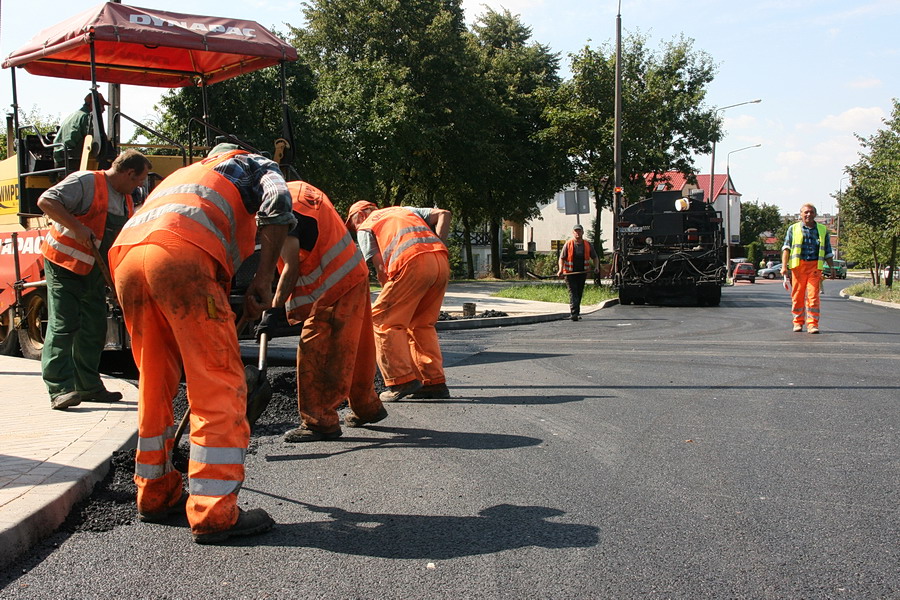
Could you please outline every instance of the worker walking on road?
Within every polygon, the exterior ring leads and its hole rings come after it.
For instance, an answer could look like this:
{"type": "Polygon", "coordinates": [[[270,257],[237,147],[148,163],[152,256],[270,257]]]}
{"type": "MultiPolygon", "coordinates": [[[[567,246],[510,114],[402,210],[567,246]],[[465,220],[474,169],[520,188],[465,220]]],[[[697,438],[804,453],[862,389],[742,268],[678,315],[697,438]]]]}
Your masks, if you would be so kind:
{"type": "Polygon", "coordinates": [[[244,460],[251,432],[246,418],[247,388],[235,327],[235,317],[228,303],[230,283],[241,262],[253,253],[258,229],[261,246],[259,267],[245,295],[244,316],[253,320],[272,304],[272,284],[278,255],[288,230],[295,224],[286,183],[277,164],[261,156],[248,153],[231,144],[220,144],[201,162],[180,169],[162,181],[123,230],[110,255],[115,280],[140,375],[138,438],[135,479],[140,520],[157,523],[185,509],[196,543],[220,543],[232,536],[250,535],[269,530],[274,522],[262,508],[245,511],[237,507],[237,495],[244,480],[244,460]],[[183,368],[190,411],[189,498],[182,492],[182,476],[171,463],[175,433],[173,403],[183,368]]]}
{"type": "Polygon", "coordinates": [[[392,207],[379,210],[372,202],[360,201],[351,206],[347,220],[349,229],[358,233],[358,243],[365,260],[371,260],[382,288],[372,308],[377,362],[388,389],[379,396],[382,401],[395,401],[408,396],[414,398],[449,398],[442,362],[442,356],[435,326],[449,279],[449,259],[445,242],[449,233],[451,212],[443,209],[392,207]]]}
{"type": "Polygon", "coordinates": [[[801,332],[804,324],[804,312],[808,334],[819,334],[820,302],[820,287],[822,280],[823,269],[826,262],[831,268],[831,278],[835,279],[835,270],[833,266],[833,254],[826,225],[816,223],[817,209],[811,204],[804,204],[800,211],[800,221],[790,226],[787,231],[782,251],[782,262],[781,273],[784,277],[790,271],[793,326],[793,332],[801,332]]]}
{"type": "Polygon", "coordinates": [[[297,354],[297,377],[298,403],[301,426],[285,433],[284,440],[291,443],[335,439],[342,435],[337,407],[348,398],[352,412],[345,417],[344,423],[351,428],[378,422],[388,416],[375,391],[375,346],[372,328],[372,310],[367,266],[342,220],[326,195],[310,184],[298,181],[289,183],[297,225],[287,236],[281,251],[282,268],[273,306],[285,306],[290,324],[302,323],[297,354]]]}
{"type": "Polygon", "coordinates": [[[576,224],[573,228],[573,238],[568,240],[559,254],[557,276],[565,276],[570,302],[570,313],[572,322],[581,320],[580,308],[588,272],[595,273],[599,272],[599,260],[596,252],[589,242],[583,238],[584,231],[582,224],[576,224]]]}
{"type": "Polygon", "coordinates": [[[150,166],[147,158],[135,150],[126,150],[115,159],[110,168],[104,171],[81,171],[73,173],[41,195],[36,204],[51,220],[51,229],[42,244],[48,303],[48,322],[41,359],[43,379],[48,389],[52,409],[63,410],[86,401],[107,402],[121,400],[121,393],[106,391],[99,374],[100,357],[106,342],[106,283],[101,269],[106,267],[97,264],[90,244],[99,244],[100,257],[105,257],[113,242],[133,210],[134,203],[131,195],[146,179],[150,166]]]}

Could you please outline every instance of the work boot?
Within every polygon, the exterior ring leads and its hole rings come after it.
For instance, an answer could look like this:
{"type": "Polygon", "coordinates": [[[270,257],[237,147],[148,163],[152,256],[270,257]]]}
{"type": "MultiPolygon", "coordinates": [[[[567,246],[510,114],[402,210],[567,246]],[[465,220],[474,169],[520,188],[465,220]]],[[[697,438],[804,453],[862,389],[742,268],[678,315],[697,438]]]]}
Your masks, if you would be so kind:
{"type": "Polygon", "coordinates": [[[82,392],[80,397],[81,401],[90,402],[115,402],[120,401],[123,397],[121,392],[115,392],[104,389],[97,392],[82,392]]]}
{"type": "Polygon", "coordinates": [[[389,387],[389,389],[381,393],[379,397],[382,402],[390,402],[397,401],[416,392],[421,389],[423,385],[421,381],[417,379],[415,379],[408,382],[389,387]]]}
{"type": "Polygon", "coordinates": [[[81,397],[78,391],[71,391],[58,395],[55,397],[51,398],[51,408],[57,410],[66,410],[67,408],[79,405],[81,401],[81,397]]]}
{"type": "Polygon", "coordinates": [[[185,514],[186,504],[189,494],[183,490],[182,494],[175,504],[159,512],[147,513],[138,510],[138,517],[141,522],[158,524],[166,522],[171,518],[185,514]]]}
{"type": "Polygon", "coordinates": [[[372,417],[367,419],[360,416],[353,412],[347,414],[344,419],[344,423],[349,427],[361,427],[365,425],[380,422],[388,416],[386,409],[382,406],[378,412],[372,417]]]}
{"type": "Polygon", "coordinates": [[[417,399],[447,399],[451,397],[449,389],[445,383],[441,383],[439,384],[435,384],[423,386],[420,390],[410,395],[410,398],[417,399]]]}
{"type": "Polygon", "coordinates": [[[796,325],[796,323],[793,327],[793,332],[802,332],[802,325],[796,325]]]}
{"type": "Polygon", "coordinates": [[[332,432],[322,432],[310,429],[306,425],[302,425],[285,433],[283,438],[286,443],[297,443],[315,441],[327,441],[336,439],[342,436],[342,432],[340,428],[332,432]]]}
{"type": "Polygon", "coordinates": [[[819,329],[817,326],[813,325],[809,325],[808,327],[807,325],[807,332],[810,334],[819,334],[819,329]]]}
{"type": "Polygon", "coordinates": [[[222,531],[207,533],[193,534],[194,541],[199,544],[215,544],[223,542],[232,537],[256,535],[270,530],[275,524],[274,520],[262,508],[257,508],[247,511],[239,508],[239,515],[237,521],[231,528],[222,531]]]}

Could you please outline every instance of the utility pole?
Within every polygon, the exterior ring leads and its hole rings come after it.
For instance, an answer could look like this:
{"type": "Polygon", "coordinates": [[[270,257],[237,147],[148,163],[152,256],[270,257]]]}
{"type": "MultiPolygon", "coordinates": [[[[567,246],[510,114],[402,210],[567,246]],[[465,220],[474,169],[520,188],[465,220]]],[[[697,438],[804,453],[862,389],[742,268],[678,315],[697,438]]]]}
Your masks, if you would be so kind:
{"type": "MultiPolygon", "coordinates": [[[[615,65],[614,136],[614,178],[613,215],[614,247],[619,250],[619,235],[618,230],[622,199],[622,171],[621,140],[622,103],[621,68],[621,0],[619,0],[616,21],[616,56],[615,65]]],[[[598,215],[598,224],[600,216],[598,215]]]]}

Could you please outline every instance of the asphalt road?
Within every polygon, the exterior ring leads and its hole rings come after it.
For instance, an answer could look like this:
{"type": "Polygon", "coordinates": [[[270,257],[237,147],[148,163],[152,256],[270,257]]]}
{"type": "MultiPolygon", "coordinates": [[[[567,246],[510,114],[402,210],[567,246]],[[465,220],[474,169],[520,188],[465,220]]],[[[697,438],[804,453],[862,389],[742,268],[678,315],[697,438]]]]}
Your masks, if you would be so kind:
{"type": "Polygon", "coordinates": [[[222,547],[193,545],[186,527],[133,524],[102,533],[59,534],[0,591],[2,598],[424,598],[900,598],[900,439],[900,312],[838,298],[839,282],[829,282],[822,310],[822,335],[792,334],[787,297],[777,281],[727,287],[720,308],[618,306],[586,316],[583,321],[442,333],[453,400],[389,404],[390,418],[369,429],[349,430],[337,441],[288,446],[277,436],[262,437],[250,457],[241,504],[266,508],[280,525],[271,534],[222,547]]]}

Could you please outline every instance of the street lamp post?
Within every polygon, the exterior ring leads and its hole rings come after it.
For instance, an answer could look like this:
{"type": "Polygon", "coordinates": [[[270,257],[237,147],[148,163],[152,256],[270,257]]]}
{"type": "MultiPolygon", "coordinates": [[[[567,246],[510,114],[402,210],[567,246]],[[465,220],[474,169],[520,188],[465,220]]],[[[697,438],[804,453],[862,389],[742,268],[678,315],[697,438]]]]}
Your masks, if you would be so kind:
{"type": "Polygon", "coordinates": [[[728,152],[726,163],[726,184],[727,188],[726,211],[726,236],[727,240],[726,253],[726,266],[729,272],[731,268],[731,224],[730,220],[731,206],[731,195],[732,187],[730,177],[730,156],[735,153],[753,148],[760,147],[762,144],[756,144],[728,152]]]}
{"type": "MultiPolygon", "coordinates": [[[[716,140],[714,136],[712,143],[710,176],[709,193],[708,201],[710,204],[714,204],[716,199],[713,195],[714,195],[715,186],[714,182],[715,170],[715,160],[716,140]]],[[[722,107],[715,109],[714,115],[727,109],[753,103],[760,103],[762,99],[756,99],[751,101],[747,101],[722,107]]],[[[730,269],[730,263],[726,263],[726,269],[730,269]]],[[[730,237],[728,242],[729,254],[730,252],[730,237]]]]}

